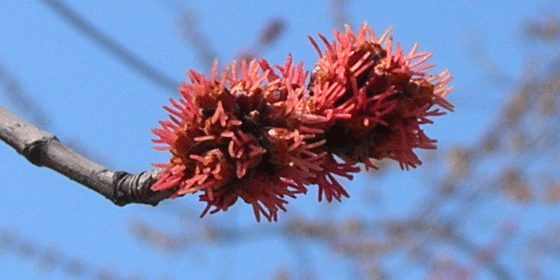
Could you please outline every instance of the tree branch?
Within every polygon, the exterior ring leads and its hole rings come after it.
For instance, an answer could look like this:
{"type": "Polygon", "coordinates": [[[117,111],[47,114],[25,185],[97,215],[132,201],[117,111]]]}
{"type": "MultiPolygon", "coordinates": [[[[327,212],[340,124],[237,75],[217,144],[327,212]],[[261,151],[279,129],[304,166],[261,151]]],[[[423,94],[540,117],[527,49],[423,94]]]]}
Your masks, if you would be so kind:
{"type": "Polygon", "coordinates": [[[174,190],[162,192],[152,192],[151,187],[157,180],[158,176],[162,170],[153,170],[133,175],[123,171],[113,171],[80,155],[61,144],[57,137],[26,122],[0,105],[0,138],[28,160],[35,165],[49,168],[79,183],[104,196],[118,206],[123,206],[130,203],[157,205],[159,201],[170,197],[174,190]]]}

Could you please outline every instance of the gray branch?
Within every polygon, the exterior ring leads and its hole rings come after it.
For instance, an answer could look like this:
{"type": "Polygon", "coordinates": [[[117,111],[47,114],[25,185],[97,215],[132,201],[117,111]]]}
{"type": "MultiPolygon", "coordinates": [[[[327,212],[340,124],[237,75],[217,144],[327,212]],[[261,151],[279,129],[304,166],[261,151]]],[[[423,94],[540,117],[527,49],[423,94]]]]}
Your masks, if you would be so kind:
{"type": "Polygon", "coordinates": [[[9,145],[30,162],[37,166],[49,168],[104,196],[118,206],[123,206],[130,203],[137,203],[155,205],[162,200],[172,196],[173,190],[164,192],[152,192],[151,187],[156,181],[162,170],[153,170],[133,175],[123,171],[113,171],[80,155],[61,144],[57,137],[34,126],[24,121],[0,105],[0,139],[9,145]]]}

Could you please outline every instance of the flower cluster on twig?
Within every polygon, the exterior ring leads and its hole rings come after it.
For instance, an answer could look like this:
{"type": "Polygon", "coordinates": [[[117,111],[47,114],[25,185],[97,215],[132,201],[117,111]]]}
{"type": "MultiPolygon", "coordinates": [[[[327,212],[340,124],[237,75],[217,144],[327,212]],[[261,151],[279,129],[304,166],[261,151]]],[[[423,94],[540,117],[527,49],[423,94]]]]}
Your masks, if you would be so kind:
{"type": "Polygon", "coordinates": [[[164,107],[169,113],[170,120],[160,122],[161,128],[152,130],[158,137],[156,150],[171,151],[172,157],[168,163],[154,166],[165,169],[152,189],[156,191],[175,189],[175,197],[201,192],[200,201],[208,203],[202,215],[226,210],[240,198],[253,207],[257,221],[263,216],[270,221],[277,220],[278,210],[286,211],[287,198],[306,193],[308,186],[317,184],[319,200],[338,200],[349,195],[337,180],[338,176],[353,179],[352,174],[360,170],[357,164],[362,163],[368,168],[376,168],[371,159],[395,159],[403,169],[420,165],[421,161],[414,152],[415,148],[434,149],[436,141],[427,137],[419,125],[433,122],[428,118],[444,114],[434,104],[451,111],[453,106],[443,98],[453,89],[447,86],[452,79],[447,70],[435,76],[425,72],[435,66],[427,63],[432,54],[418,51],[418,44],[406,55],[398,44],[395,48],[388,31],[379,38],[365,23],[356,34],[348,27],[344,33],[334,31],[336,42],[330,42],[322,35],[318,35],[326,48],[322,50],[314,39],[309,37],[320,57],[311,74],[305,72],[303,63],[295,64],[290,55],[284,65],[272,66],[265,60],[233,62],[220,74],[216,63],[209,78],[194,71],[189,72],[190,83],[184,83],[180,90],[182,100],[171,100],[172,107],[164,107]]]}

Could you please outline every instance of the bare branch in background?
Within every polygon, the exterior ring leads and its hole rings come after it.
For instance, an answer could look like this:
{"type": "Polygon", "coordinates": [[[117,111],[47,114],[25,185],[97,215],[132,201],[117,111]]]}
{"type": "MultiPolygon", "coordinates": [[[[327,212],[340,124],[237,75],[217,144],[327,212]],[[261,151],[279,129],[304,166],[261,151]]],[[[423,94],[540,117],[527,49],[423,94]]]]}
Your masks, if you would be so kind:
{"type": "Polygon", "coordinates": [[[178,253],[183,252],[190,243],[193,238],[192,236],[175,235],[164,231],[161,229],[153,227],[146,223],[141,221],[137,221],[130,224],[130,231],[140,240],[158,248],[166,252],[171,253],[178,253]]]}
{"type": "Polygon", "coordinates": [[[186,42],[191,45],[196,53],[196,57],[208,73],[212,67],[214,60],[218,58],[217,52],[214,49],[207,38],[205,34],[200,31],[199,21],[197,18],[195,13],[189,9],[183,9],[178,24],[179,30],[181,35],[186,42]]]}
{"type": "Polygon", "coordinates": [[[55,0],[41,0],[59,16],[86,36],[111,54],[132,69],[157,85],[170,92],[175,94],[181,83],[170,78],[153,67],[128,50],[118,44],[79,15],[61,1],[55,0]]]}
{"type": "Polygon", "coordinates": [[[558,40],[560,37],[560,18],[554,15],[549,15],[544,21],[540,21],[532,20],[526,22],[524,28],[524,35],[529,39],[538,39],[547,42],[551,43],[558,40]]]}
{"type": "MultiPolygon", "coordinates": [[[[363,269],[365,274],[387,275],[391,274],[378,265],[379,261],[392,255],[397,252],[406,254],[428,268],[436,266],[439,261],[433,251],[428,249],[422,244],[431,245],[440,242],[447,242],[476,262],[463,269],[470,276],[461,279],[474,279],[478,271],[486,269],[497,279],[513,279],[512,275],[500,262],[497,257],[499,247],[505,245],[503,236],[498,236],[486,246],[480,246],[462,236],[453,229],[436,224],[422,223],[407,220],[398,222],[394,221],[379,222],[374,220],[355,219],[338,222],[317,221],[300,217],[290,220],[285,223],[276,225],[239,227],[226,227],[222,225],[207,225],[207,235],[196,235],[185,237],[185,240],[177,239],[172,242],[177,243],[191,242],[192,243],[201,242],[207,245],[216,245],[224,243],[235,244],[263,239],[275,239],[316,241],[324,243],[334,253],[348,257],[363,269]]],[[[312,242],[301,242],[297,250],[301,252],[312,242]]],[[[290,243],[284,244],[289,247],[290,243]]]]}
{"type": "Polygon", "coordinates": [[[10,101],[15,106],[31,118],[33,123],[39,127],[45,128],[49,126],[50,121],[47,115],[39,105],[32,99],[29,96],[22,88],[18,81],[9,73],[7,69],[0,64],[0,82],[3,86],[3,91],[10,101]]]}
{"type": "Polygon", "coordinates": [[[24,121],[0,106],[0,138],[28,160],[35,165],[49,168],[83,185],[104,196],[115,204],[121,206],[131,203],[139,203],[155,205],[160,201],[170,196],[172,192],[162,192],[154,193],[151,189],[151,185],[155,182],[160,171],[156,170],[132,175],[122,171],[116,172],[89,160],[62,145],[56,137],[24,121]]]}
{"type": "Polygon", "coordinates": [[[494,57],[490,54],[486,48],[487,47],[481,35],[477,34],[470,32],[472,33],[466,33],[462,41],[466,43],[468,53],[467,54],[475,64],[475,65],[481,69],[484,74],[488,77],[488,81],[492,82],[495,85],[503,85],[514,81],[504,73],[508,73],[502,69],[500,65],[495,61],[494,57]]]}
{"type": "Polygon", "coordinates": [[[348,6],[349,0],[330,0],[330,9],[332,13],[332,17],[333,25],[338,29],[339,29],[343,30],[345,25],[349,25],[352,26],[351,20],[348,13],[348,6]]]}
{"type": "MultiPolygon", "coordinates": [[[[0,228],[0,253],[8,252],[35,264],[36,268],[40,273],[40,275],[48,275],[57,271],[61,272],[66,277],[82,277],[90,279],[103,279],[107,280],[111,279],[149,279],[138,271],[137,267],[134,268],[135,273],[125,278],[113,269],[100,267],[98,265],[103,265],[108,266],[113,264],[107,263],[103,264],[95,263],[97,264],[88,263],[79,256],[70,256],[63,252],[58,248],[43,245],[29,239],[11,229],[5,228],[0,228]]],[[[168,279],[163,276],[161,279],[168,279]]]]}
{"type": "Polygon", "coordinates": [[[241,60],[251,60],[256,58],[260,58],[264,52],[279,40],[281,36],[285,31],[287,24],[281,19],[277,18],[275,19],[271,19],[264,27],[260,33],[257,40],[249,47],[242,51],[237,57],[241,60]]]}
{"type": "MultiPolygon", "coordinates": [[[[206,72],[209,72],[215,60],[219,58],[217,53],[207,37],[201,30],[200,24],[200,20],[197,16],[196,12],[186,7],[178,1],[168,1],[172,6],[174,10],[179,11],[180,15],[180,19],[178,24],[181,35],[187,43],[191,45],[196,53],[196,57],[203,66],[206,72]]],[[[273,18],[263,27],[256,41],[244,50],[237,56],[239,60],[245,59],[249,60],[260,57],[265,51],[276,43],[285,31],[287,23],[283,19],[277,18],[273,18]]]]}

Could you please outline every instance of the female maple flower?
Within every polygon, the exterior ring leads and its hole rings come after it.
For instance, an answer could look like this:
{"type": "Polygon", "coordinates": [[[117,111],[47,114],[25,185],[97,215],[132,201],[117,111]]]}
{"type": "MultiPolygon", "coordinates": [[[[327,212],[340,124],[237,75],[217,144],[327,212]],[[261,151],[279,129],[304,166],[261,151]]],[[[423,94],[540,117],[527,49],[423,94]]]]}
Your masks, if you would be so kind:
{"type": "Polygon", "coordinates": [[[428,138],[420,128],[421,124],[432,123],[427,117],[443,115],[438,109],[431,109],[435,104],[451,111],[454,107],[443,98],[453,89],[445,87],[452,79],[450,74],[445,71],[435,76],[427,73],[434,65],[425,63],[432,55],[427,52],[418,53],[418,45],[414,46],[407,56],[398,44],[394,50],[393,40],[388,31],[379,38],[375,36],[374,31],[364,24],[356,35],[346,27],[346,33],[334,32],[337,42],[330,42],[322,35],[318,35],[327,47],[324,54],[314,39],[309,37],[320,57],[311,78],[309,106],[311,113],[327,117],[330,121],[322,128],[328,131],[325,136],[325,149],[348,162],[362,162],[368,167],[375,167],[370,159],[392,158],[400,163],[402,169],[416,166],[422,163],[413,151],[414,148],[434,149],[436,141],[428,138]]]}

